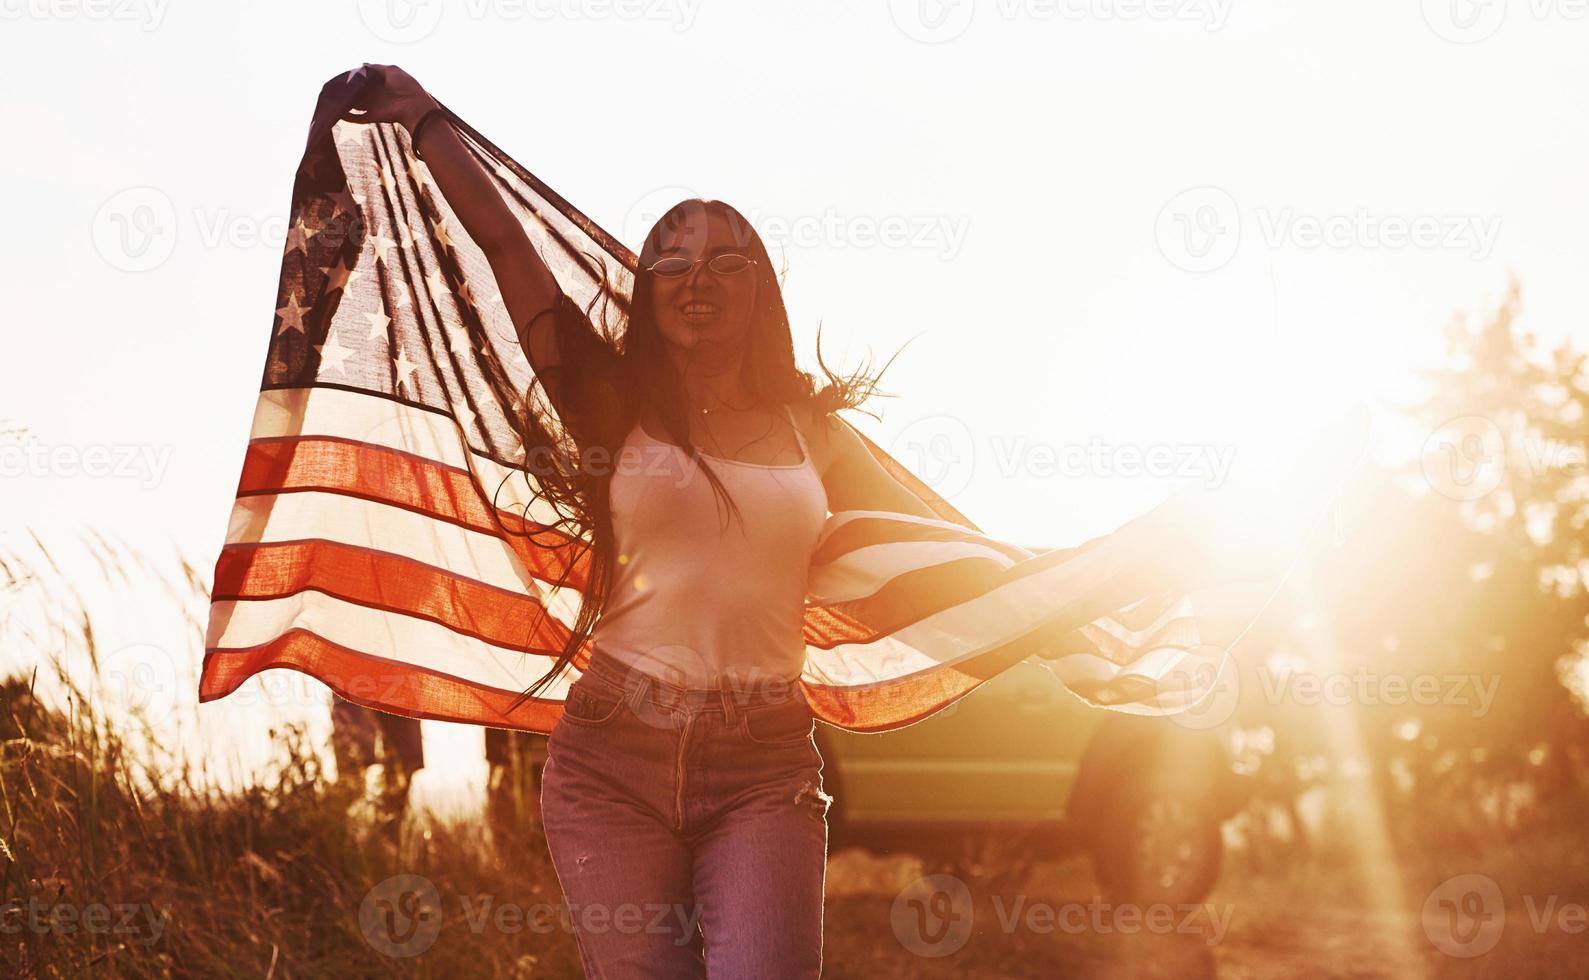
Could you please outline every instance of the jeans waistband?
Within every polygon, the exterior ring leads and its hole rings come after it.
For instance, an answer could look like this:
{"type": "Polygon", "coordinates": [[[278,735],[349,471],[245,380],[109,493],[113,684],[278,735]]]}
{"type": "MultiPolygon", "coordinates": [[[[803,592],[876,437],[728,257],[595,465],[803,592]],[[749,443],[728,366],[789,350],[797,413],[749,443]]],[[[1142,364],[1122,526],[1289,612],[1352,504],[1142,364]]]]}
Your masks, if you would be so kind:
{"type": "Polygon", "coordinates": [[[722,677],[714,687],[692,687],[676,684],[662,677],[631,666],[614,656],[599,651],[593,653],[583,673],[622,691],[633,699],[648,698],[652,703],[664,706],[689,705],[701,710],[722,711],[732,717],[736,709],[782,703],[792,700],[807,703],[798,679],[769,677],[761,679],[722,677]]]}

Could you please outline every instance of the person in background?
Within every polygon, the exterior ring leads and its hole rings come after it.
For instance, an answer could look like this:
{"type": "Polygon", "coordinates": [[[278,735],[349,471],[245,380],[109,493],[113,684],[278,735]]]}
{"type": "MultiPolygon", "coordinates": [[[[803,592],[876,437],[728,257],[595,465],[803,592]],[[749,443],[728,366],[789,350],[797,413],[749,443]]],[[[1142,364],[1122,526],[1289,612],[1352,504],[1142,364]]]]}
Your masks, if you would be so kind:
{"type": "Polygon", "coordinates": [[[379,820],[384,831],[394,833],[406,812],[409,789],[414,775],[425,765],[420,720],[369,709],[337,696],[332,707],[332,742],[340,783],[351,776],[362,795],[367,769],[376,764],[382,765],[382,786],[378,803],[379,820]]]}
{"type": "Polygon", "coordinates": [[[485,733],[485,749],[488,768],[486,811],[487,821],[499,841],[513,839],[529,827],[540,823],[540,795],[541,773],[546,755],[546,737],[520,731],[486,728],[485,733]]]}

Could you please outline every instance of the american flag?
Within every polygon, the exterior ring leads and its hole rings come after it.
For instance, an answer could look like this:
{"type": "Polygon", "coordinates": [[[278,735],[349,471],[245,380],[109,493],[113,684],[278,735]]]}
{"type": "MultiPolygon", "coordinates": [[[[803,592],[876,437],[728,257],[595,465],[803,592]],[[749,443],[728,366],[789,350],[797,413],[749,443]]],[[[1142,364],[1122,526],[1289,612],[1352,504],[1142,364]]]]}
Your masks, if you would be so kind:
{"type": "MultiPolygon", "coordinates": [[[[369,79],[358,68],[325,83],[296,179],[263,380],[224,546],[216,565],[199,700],[220,700],[261,670],[288,667],[316,677],[346,700],[395,714],[547,733],[559,720],[566,691],[590,656],[589,645],[539,699],[519,699],[553,664],[577,616],[585,574],[581,537],[535,491],[515,417],[551,408],[524,402],[533,377],[483,254],[464,232],[398,125],[361,123],[351,111],[369,79]]],[[[1142,713],[1179,711],[1204,696],[1233,644],[1259,614],[1278,582],[1211,583],[1205,558],[1219,543],[1183,497],[1081,547],[1038,553],[988,536],[868,439],[878,461],[940,516],[936,520],[895,513],[846,511],[829,516],[812,561],[804,626],[808,654],[801,685],[820,719],[852,731],[883,731],[923,719],[1020,661],[1037,654],[1070,689],[1093,703],[1142,713]]],[[[570,298],[589,309],[603,282],[628,296],[636,256],[461,119],[448,113],[570,298]]],[[[1331,497],[1311,492],[1292,512],[1315,521],[1331,497]]],[[[612,336],[621,326],[622,308],[590,314],[615,318],[594,326],[612,336]]]]}

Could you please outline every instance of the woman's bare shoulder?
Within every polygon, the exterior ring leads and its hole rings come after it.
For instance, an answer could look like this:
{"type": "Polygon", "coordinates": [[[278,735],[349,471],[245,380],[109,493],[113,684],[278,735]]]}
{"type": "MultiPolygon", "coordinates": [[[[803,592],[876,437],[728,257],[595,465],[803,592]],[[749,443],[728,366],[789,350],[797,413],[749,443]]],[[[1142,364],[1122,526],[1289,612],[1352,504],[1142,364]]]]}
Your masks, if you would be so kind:
{"type": "Polygon", "coordinates": [[[836,414],[821,412],[811,401],[792,405],[792,412],[806,440],[818,469],[824,473],[837,456],[843,453],[849,433],[845,424],[836,414]]]}

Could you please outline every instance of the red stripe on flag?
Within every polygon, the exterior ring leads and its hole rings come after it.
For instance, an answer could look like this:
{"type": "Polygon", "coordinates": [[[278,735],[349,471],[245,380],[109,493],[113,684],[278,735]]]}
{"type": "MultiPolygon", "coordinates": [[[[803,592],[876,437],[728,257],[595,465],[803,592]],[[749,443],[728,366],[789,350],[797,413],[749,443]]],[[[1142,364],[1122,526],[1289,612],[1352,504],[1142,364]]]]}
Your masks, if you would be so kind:
{"type": "Polygon", "coordinates": [[[416,455],[348,439],[316,436],[251,440],[245,460],[238,496],[268,493],[317,490],[335,492],[397,506],[498,537],[510,546],[533,576],[548,582],[557,582],[566,570],[569,577],[561,584],[583,591],[590,566],[583,541],[560,529],[531,521],[504,509],[492,507],[469,471],[416,455]]]}
{"type": "MultiPolygon", "coordinates": [[[[199,697],[201,703],[226,697],[255,674],[270,668],[294,669],[321,680],[342,698],[365,706],[411,717],[548,733],[562,716],[563,699],[531,699],[508,711],[518,695],[412,665],[382,660],[331,642],[305,629],[294,629],[263,645],[245,649],[217,649],[206,652],[199,697]]],[[[576,657],[576,664],[588,663],[588,647],[576,657]]]]}
{"type": "Polygon", "coordinates": [[[536,597],[512,592],[404,557],[377,550],[319,539],[301,541],[226,545],[217,563],[213,600],[252,600],[281,598],[309,589],[372,608],[401,613],[441,624],[451,630],[517,651],[550,654],[561,651],[572,631],[551,615],[536,597]]]}

